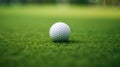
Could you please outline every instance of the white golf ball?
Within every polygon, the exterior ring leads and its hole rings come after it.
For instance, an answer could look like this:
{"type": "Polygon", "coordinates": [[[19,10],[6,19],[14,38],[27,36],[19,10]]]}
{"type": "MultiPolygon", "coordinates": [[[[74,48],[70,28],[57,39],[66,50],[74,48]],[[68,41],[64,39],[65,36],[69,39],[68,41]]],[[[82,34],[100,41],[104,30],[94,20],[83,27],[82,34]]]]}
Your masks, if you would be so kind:
{"type": "Polygon", "coordinates": [[[56,22],[58,23],[53,24],[50,29],[49,33],[52,40],[55,41],[68,41],[68,40],[70,36],[71,31],[69,26],[65,23],[61,22],[56,22]]]}

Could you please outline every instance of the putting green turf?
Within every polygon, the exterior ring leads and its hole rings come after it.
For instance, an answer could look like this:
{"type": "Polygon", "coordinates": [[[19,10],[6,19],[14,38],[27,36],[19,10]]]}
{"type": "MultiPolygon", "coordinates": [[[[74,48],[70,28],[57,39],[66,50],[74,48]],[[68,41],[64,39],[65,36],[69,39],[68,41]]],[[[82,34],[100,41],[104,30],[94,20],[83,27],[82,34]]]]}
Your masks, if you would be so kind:
{"type": "Polygon", "coordinates": [[[63,7],[49,6],[32,6],[28,5],[30,6],[1,6],[0,9],[0,67],[52,67],[119,67],[120,65],[120,30],[119,32],[120,26],[120,9],[112,7],[113,8],[107,7],[82,7],[78,6],[68,7],[68,6],[64,8],[63,7]],[[69,42],[57,43],[52,42],[50,38],[49,37],[49,29],[51,25],[58,21],[66,22],[70,27],[72,31],[71,36],[69,42]]]}

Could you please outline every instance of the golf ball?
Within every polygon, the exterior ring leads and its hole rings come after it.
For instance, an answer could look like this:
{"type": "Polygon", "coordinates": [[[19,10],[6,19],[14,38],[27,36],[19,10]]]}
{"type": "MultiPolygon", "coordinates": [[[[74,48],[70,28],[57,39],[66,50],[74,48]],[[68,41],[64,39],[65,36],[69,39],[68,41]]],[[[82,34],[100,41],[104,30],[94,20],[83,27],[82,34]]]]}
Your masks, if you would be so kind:
{"type": "Polygon", "coordinates": [[[70,28],[66,23],[62,22],[58,22],[54,24],[53,24],[50,29],[49,33],[52,40],[55,41],[68,41],[68,40],[70,36],[71,31],[70,28]]]}

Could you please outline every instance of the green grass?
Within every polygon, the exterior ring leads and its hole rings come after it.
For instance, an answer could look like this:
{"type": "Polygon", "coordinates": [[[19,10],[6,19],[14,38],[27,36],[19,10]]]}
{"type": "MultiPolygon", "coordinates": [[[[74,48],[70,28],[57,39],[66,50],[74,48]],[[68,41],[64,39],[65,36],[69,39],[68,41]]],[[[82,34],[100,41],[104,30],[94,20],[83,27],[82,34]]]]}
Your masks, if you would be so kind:
{"type": "Polygon", "coordinates": [[[119,32],[120,26],[120,9],[112,7],[113,8],[107,7],[82,7],[74,6],[63,8],[59,8],[55,6],[32,6],[28,5],[30,6],[1,6],[0,9],[0,67],[52,67],[119,67],[120,65],[120,30],[119,32]],[[51,25],[58,21],[62,21],[67,23],[70,27],[72,31],[71,36],[69,42],[57,43],[52,42],[49,36],[49,29],[51,25]],[[66,10],[61,11],[59,10],[64,9],[66,10]]]}

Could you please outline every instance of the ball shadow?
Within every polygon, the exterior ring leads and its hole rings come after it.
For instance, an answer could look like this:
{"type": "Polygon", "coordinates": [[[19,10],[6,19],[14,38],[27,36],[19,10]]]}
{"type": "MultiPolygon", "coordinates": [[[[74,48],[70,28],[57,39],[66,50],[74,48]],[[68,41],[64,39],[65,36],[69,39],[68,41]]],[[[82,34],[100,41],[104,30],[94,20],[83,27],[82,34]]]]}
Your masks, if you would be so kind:
{"type": "Polygon", "coordinates": [[[62,43],[66,44],[70,44],[81,43],[81,41],[74,40],[70,40],[68,41],[52,41],[55,43],[61,43],[62,45],[62,43]]]}

